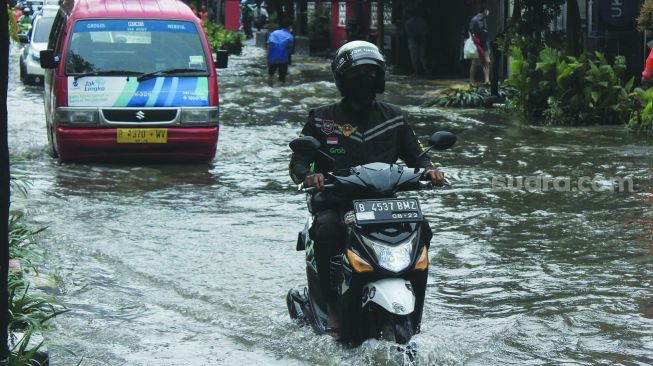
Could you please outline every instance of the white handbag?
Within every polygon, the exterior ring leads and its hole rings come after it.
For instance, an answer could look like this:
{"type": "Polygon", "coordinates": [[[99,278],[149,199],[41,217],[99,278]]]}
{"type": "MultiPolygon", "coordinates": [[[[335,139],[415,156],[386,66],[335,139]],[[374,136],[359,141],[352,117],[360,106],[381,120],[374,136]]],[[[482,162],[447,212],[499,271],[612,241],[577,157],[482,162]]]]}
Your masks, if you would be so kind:
{"type": "Polygon", "coordinates": [[[463,55],[464,55],[464,59],[475,59],[479,58],[478,50],[472,38],[471,33],[470,35],[466,40],[464,44],[463,55]]]}

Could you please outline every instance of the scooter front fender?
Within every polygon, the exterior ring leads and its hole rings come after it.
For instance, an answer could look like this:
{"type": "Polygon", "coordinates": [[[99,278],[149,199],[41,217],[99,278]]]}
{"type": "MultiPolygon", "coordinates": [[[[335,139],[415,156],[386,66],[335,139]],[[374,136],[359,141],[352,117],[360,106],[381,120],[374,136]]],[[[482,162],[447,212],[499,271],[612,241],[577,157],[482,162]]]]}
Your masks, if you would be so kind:
{"type": "Polygon", "coordinates": [[[391,278],[389,279],[384,279],[369,283],[364,286],[362,294],[362,307],[365,307],[370,301],[379,305],[390,313],[400,315],[406,315],[410,314],[414,311],[416,299],[410,282],[400,278],[391,278]]]}

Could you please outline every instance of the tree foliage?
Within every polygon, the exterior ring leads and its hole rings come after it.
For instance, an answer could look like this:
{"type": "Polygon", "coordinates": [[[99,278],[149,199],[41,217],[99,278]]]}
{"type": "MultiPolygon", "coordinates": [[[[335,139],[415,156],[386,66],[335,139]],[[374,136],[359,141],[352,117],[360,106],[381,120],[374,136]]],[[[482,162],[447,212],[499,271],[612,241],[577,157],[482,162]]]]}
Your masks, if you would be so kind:
{"type": "Polygon", "coordinates": [[[646,0],[642,5],[637,21],[638,30],[642,32],[647,31],[653,31],[653,0],[646,0]]]}
{"type": "Polygon", "coordinates": [[[552,22],[558,18],[561,13],[562,7],[567,0],[514,0],[514,7],[505,32],[499,41],[499,45],[505,53],[509,53],[513,47],[518,47],[527,57],[531,54],[538,54],[541,49],[546,45],[559,46],[560,40],[564,38],[562,34],[551,30],[550,26],[552,22]]]}

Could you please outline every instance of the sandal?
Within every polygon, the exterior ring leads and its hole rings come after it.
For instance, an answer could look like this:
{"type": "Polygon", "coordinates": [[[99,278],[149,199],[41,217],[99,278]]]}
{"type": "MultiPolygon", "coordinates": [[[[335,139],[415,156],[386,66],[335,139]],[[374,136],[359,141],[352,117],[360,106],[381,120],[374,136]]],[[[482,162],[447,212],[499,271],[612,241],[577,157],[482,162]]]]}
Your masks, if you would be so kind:
{"type": "Polygon", "coordinates": [[[339,333],[339,329],[335,327],[331,327],[327,326],[325,328],[325,334],[326,334],[332,337],[336,340],[339,340],[340,338],[339,333]]]}

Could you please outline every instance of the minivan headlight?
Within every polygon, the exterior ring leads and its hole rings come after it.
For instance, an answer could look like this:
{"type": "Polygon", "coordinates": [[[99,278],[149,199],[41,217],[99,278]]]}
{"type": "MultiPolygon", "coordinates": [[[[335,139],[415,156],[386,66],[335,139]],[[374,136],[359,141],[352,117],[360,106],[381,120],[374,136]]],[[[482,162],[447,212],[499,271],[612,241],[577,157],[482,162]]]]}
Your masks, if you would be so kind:
{"type": "Polygon", "coordinates": [[[40,62],[40,54],[37,52],[31,52],[31,59],[35,62],[40,62]]]}
{"type": "Polygon", "coordinates": [[[380,266],[388,270],[395,272],[399,272],[407,268],[410,264],[417,237],[415,232],[409,239],[395,246],[391,246],[379,243],[362,235],[363,243],[373,250],[380,266]]]}
{"type": "Polygon", "coordinates": [[[99,116],[98,109],[70,108],[58,108],[56,111],[56,121],[60,124],[80,125],[84,125],[97,124],[99,120],[99,116]]]}
{"type": "Polygon", "coordinates": [[[218,107],[213,107],[211,108],[182,108],[181,121],[182,124],[213,125],[218,125],[219,116],[218,107]]]}

